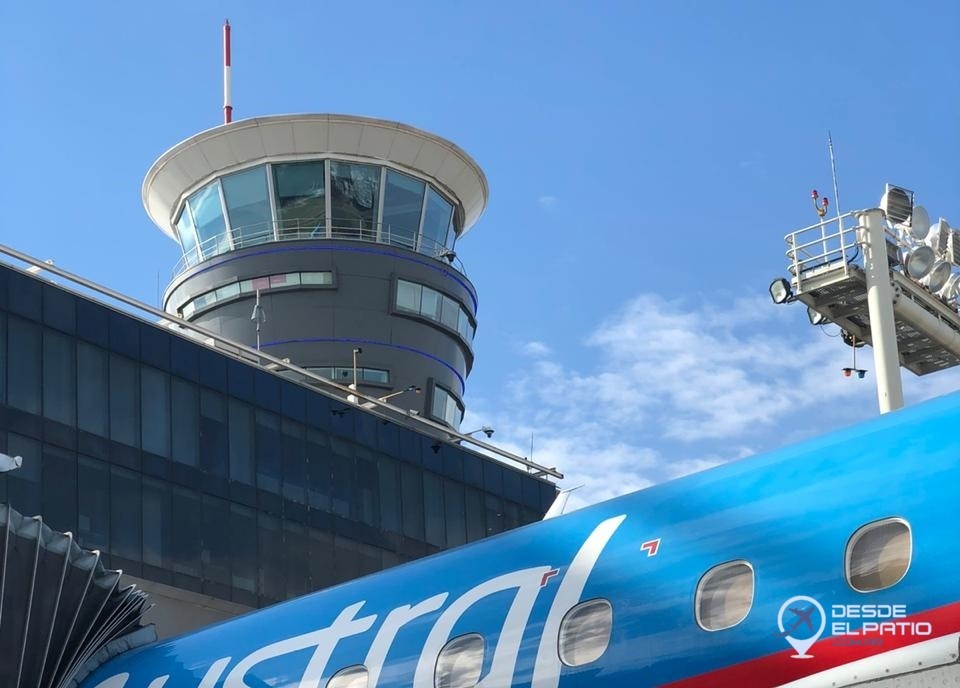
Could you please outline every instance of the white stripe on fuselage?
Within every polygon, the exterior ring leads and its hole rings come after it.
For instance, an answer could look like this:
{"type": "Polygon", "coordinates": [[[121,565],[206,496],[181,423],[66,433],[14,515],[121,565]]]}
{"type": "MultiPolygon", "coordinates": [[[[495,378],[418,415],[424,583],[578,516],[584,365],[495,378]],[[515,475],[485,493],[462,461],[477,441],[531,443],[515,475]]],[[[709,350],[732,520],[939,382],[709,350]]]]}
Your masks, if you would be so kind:
{"type": "Polygon", "coordinates": [[[869,684],[870,688],[908,688],[938,685],[960,685],[960,633],[925,641],[855,661],[782,685],[777,688],[836,688],[869,684]]]}

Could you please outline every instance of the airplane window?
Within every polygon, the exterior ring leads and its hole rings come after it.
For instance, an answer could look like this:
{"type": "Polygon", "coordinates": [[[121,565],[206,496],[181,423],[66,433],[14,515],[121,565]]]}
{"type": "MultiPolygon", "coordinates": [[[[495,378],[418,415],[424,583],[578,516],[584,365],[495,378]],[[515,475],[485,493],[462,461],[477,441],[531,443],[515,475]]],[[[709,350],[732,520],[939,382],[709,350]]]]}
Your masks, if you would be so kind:
{"type": "Polygon", "coordinates": [[[595,599],[580,604],[572,608],[562,620],[559,633],[559,657],[565,665],[573,667],[584,665],[599,659],[605,651],[609,643],[612,629],[612,608],[609,602],[603,599],[595,599]]]}
{"type": "Polygon", "coordinates": [[[435,681],[435,688],[473,688],[478,685],[483,664],[485,649],[485,642],[479,634],[469,634],[452,639],[445,645],[439,654],[436,666],[435,681]]]}
{"type": "Polygon", "coordinates": [[[912,539],[909,525],[901,519],[890,518],[868,524],[860,528],[853,534],[846,548],[845,567],[847,580],[852,588],[860,592],[869,592],[889,588],[903,579],[911,562],[912,550],[912,539]]]}
{"type": "Polygon", "coordinates": [[[327,688],[367,688],[368,682],[368,673],[366,667],[359,665],[355,665],[343,669],[334,674],[327,684],[327,688]]]}
{"type": "Polygon", "coordinates": [[[721,564],[712,568],[703,575],[697,587],[695,606],[697,623],[705,630],[718,631],[733,627],[745,619],[752,606],[754,594],[754,572],[752,566],[743,560],[721,564]]]}

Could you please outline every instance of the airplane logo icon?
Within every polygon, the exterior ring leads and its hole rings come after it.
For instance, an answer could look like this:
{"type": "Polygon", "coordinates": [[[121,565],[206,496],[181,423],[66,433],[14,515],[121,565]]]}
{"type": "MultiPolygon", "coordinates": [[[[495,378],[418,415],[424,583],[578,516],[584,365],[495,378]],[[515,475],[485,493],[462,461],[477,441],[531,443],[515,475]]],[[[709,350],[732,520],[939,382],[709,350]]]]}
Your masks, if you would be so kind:
{"type": "Polygon", "coordinates": [[[790,607],[788,610],[798,618],[793,625],[788,629],[776,635],[784,638],[791,634],[799,628],[801,624],[805,624],[811,632],[815,631],[811,617],[815,607],[811,605],[805,611],[796,607],[790,607]]]}
{"type": "Polygon", "coordinates": [[[826,615],[823,606],[814,598],[807,596],[795,596],[784,602],[779,611],[777,618],[779,633],[773,634],[784,639],[797,652],[791,657],[799,659],[805,659],[813,657],[807,652],[822,635],[826,627],[826,615]],[[819,613],[819,624],[814,616],[815,611],[819,613]]]}

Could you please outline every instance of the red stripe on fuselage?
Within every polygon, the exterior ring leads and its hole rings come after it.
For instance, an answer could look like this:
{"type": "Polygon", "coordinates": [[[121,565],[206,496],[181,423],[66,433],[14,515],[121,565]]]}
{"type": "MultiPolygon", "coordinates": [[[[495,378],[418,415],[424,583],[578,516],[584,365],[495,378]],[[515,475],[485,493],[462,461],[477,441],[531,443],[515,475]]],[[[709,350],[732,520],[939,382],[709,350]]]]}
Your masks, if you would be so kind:
{"type": "Polygon", "coordinates": [[[854,638],[850,636],[837,636],[821,639],[807,651],[814,657],[808,659],[796,659],[790,656],[796,654],[791,647],[782,652],[768,655],[696,676],[665,684],[660,688],[716,688],[720,686],[742,686],[752,688],[771,688],[849,663],[960,631],[960,601],[893,621],[928,622],[932,627],[932,634],[928,636],[914,635],[888,635],[875,632],[855,637],[861,639],[882,638],[882,645],[845,645],[840,642],[854,638]]]}

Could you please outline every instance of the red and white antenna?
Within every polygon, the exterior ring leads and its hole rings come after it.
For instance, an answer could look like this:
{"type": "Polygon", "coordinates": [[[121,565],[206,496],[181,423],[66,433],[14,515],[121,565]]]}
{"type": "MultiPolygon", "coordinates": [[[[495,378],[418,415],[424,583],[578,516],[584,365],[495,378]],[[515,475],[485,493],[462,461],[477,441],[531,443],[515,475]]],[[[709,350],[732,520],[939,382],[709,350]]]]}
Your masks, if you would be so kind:
{"type": "Polygon", "coordinates": [[[223,77],[224,85],[224,123],[229,124],[232,120],[232,110],[230,80],[231,54],[231,28],[228,20],[225,20],[223,31],[224,65],[224,73],[223,77]]]}

